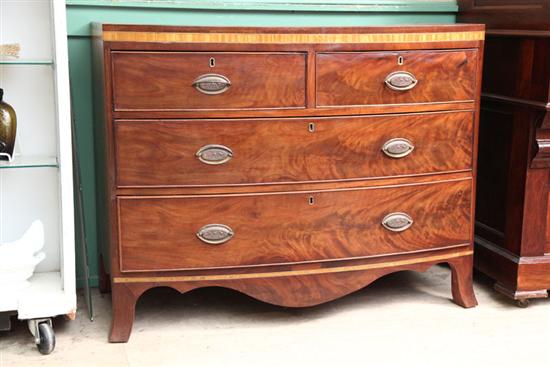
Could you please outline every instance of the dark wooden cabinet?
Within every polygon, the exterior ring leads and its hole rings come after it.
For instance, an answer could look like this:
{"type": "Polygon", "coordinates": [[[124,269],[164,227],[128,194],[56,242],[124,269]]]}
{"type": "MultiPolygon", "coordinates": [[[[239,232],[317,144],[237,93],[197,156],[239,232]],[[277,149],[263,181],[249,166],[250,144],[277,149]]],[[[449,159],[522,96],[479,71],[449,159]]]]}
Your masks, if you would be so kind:
{"type": "Polygon", "coordinates": [[[488,23],[481,110],[476,223],[476,267],[497,281],[495,288],[524,305],[529,298],[547,297],[550,286],[550,149],[550,0],[484,0],[461,0],[459,19],[464,22],[488,23]]]}
{"type": "Polygon", "coordinates": [[[452,270],[452,293],[455,303],[468,308],[477,305],[472,287],[473,226],[478,114],[484,31],[480,25],[360,28],[202,28],[102,25],[96,39],[98,80],[104,77],[106,186],[107,224],[110,229],[110,274],[112,283],[113,321],[110,340],[117,343],[129,340],[136,301],[145,290],[158,286],[170,286],[182,292],[205,286],[228,287],[273,304],[296,307],[316,305],[346,295],[393,271],[424,270],[437,263],[449,263],[452,270]]]}

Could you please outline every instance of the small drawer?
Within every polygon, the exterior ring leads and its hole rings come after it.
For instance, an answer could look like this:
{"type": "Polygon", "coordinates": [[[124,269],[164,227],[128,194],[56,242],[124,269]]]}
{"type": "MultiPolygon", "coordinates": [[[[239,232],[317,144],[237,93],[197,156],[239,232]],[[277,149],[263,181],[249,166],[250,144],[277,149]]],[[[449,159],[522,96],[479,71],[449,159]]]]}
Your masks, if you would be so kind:
{"type": "Polygon", "coordinates": [[[477,59],[477,50],[459,50],[457,51],[420,51],[321,53],[317,55],[317,107],[376,105],[411,104],[469,101],[475,100],[477,59]]]}
{"type": "Polygon", "coordinates": [[[302,53],[251,53],[197,52],[118,52],[112,52],[113,105],[115,111],[134,110],[156,111],[169,110],[214,110],[304,108],[306,99],[306,55],[302,53]]]}
{"type": "Polygon", "coordinates": [[[454,112],[384,116],[300,119],[184,120],[117,121],[115,125],[117,186],[122,187],[230,185],[340,180],[410,175],[465,170],[472,168],[472,150],[473,112],[454,112]]]}
{"type": "Polygon", "coordinates": [[[177,270],[207,268],[241,267],[363,257],[419,251],[466,244],[470,241],[471,180],[396,187],[354,189],[305,193],[253,194],[246,195],[167,197],[118,197],[119,250],[121,268],[124,272],[177,270]]]}

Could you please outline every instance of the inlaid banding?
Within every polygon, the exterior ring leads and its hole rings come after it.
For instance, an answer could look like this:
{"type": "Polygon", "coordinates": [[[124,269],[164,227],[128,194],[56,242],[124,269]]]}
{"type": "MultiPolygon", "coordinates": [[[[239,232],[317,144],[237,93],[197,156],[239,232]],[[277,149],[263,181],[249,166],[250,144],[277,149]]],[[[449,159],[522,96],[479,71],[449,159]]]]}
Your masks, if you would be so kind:
{"type": "Polygon", "coordinates": [[[364,33],[322,34],[294,33],[290,34],[280,33],[211,33],[189,32],[143,32],[121,31],[104,31],[103,36],[103,41],[126,42],[171,42],[194,43],[248,43],[263,44],[268,43],[291,44],[315,44],[338,43],[350,44],[361,43],[413,43],[436,42],[475,41],[485,40],[485,32],[481,31],[449,32],[407,33],[364,33]]]}

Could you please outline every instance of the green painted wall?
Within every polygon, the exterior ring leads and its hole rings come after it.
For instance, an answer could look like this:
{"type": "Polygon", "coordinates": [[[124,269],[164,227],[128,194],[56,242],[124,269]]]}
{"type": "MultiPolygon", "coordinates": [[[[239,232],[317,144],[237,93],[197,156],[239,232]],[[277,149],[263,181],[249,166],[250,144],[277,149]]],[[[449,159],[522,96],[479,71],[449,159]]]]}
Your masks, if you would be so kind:
{"type": "MultiPolygon", "coordinates": [[[[455,0],[298,0],[113,0],[67,0],[67,13],[69,44],[69,54],[71,85],[83,187],[86,233],[90,263],[91,285],[98,286],[98,256],[99,240],[97,215],[96,190],[96,168],[94,149],[94,123],[101,123],[101,116],[94,116],[91,55],[90,23],[94,22],[130,24],[200,25],[283,26],[343,26],[417,24],[437,24],[454,23],[458,8],[455,0]]],[[[77,273],[81,283],[82,265],[77,260],[77,273]]],[[[80,246],[77,244],[77,255],[80,259],[80,246]]]]}

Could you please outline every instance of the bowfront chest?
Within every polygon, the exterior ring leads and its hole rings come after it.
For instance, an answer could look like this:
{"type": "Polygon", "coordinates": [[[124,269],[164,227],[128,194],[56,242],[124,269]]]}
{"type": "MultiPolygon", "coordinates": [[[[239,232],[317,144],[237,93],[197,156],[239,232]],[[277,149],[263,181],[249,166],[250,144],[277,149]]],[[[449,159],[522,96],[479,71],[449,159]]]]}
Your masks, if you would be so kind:
{"type": "Polygon", "coordinates": [[[197,287],[216,286],[231,288],[266,302],[291,307],[311,306],[332,300],[359,289],[387,273],[404,270],[424,270],[437,263],[449,263],[452,271],[452,293],[454,301],[465,308],[477,305],[472,288],[472,250],[477,128],[484,31],[479,25],[339,28],[218,28],[104,25],[98,27],[96,41],[97,67],[104,80],[105,125],[106,201],[110,234],[110,273],[114,309],[110,341],[127,342],[131,331],[136,299],[149,288],[168,285],[184,293],[197,287]]]}

